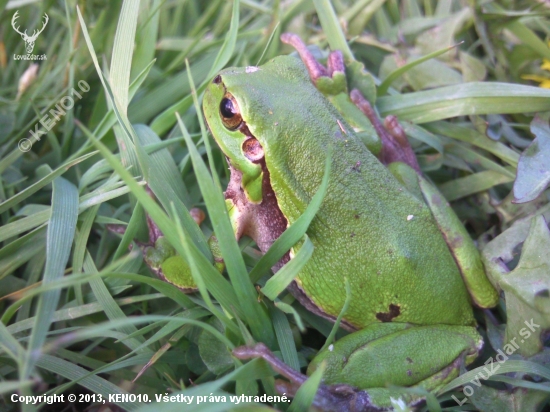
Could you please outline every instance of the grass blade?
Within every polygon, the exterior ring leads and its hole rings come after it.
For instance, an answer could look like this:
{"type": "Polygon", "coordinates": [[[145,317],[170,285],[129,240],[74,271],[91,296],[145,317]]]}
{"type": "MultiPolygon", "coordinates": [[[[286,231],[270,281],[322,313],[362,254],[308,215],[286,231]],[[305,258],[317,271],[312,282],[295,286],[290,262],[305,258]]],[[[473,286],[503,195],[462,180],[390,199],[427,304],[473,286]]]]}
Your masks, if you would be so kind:
{"type": "MultiPolygon", "coordinates": [[[[62,277],[68,260],[76,228],[78,213],[78,193],[75,185],[60,177],[53,181],[51,217],[49,221],[47,233],[46,264],[43,279],[44,285],[62,277]]],[[[50,326],[52,316],[56,308],[60,294],[60,290],[52,290],[41,295],[38,302],[37,314],[20,376],[25,380],[29,377],[36,362],[50,326]]]]}
{"type": "Polygon", "coordinates": [[[271,347],[274,343],[274,336],[270,321],[265,311],[257,304],[257,293],[248,277],[244,263],[229,220],[222,193],[217,188],[194,144],[178,115],[178,122],[186,141],[194,168],[213,226],[231,281],[239,302],[244,311],[245,318],[255,338],[271,347]]]}
{"type": "Polygon", "coordinates": [[[459,116],[470,115],[514,113],[531,113],[550,110],[550,90],[523,85],[494,82],[470,82],[465,84],[443,87],[426,91],[420,91],[403,95],[380,97],[377,101],[377,105],[382,115],[394,114],[401,120],[409,120],[415,123],[425,123],[459,116]]]}

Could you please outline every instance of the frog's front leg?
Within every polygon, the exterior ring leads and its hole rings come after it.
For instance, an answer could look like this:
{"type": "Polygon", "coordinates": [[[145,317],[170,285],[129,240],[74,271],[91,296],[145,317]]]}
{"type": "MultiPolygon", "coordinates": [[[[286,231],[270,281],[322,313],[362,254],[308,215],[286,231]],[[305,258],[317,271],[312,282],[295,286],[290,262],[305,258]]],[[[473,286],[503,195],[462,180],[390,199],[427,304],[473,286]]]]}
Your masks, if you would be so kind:
{"type": "MultiPolygon", "coordinates": [[[[389,322],[374,324],[340,339],[328,349],[318,354],[308,367],[308,376],[324,361],[326,368],[323,377],[323,382],[313,404],[325,411],[359,411],[363,412],[392,410],[392,399],[401,399],[405,404],[414,406],[423,402],[424,396],[401,391],[397,388],[388,388],[388,386],[406,387],[414,386],[421,387],[430,392],[436,391],[458,376],[461,366],[472,363],[484,343],[474,327],[465,326],[441,325],[418,326],[410,324],[389,322]]],[[[306,380],[305,376],[289,368],[272,354],[264,345],[259,344],[251,348],[243,347],[234,349],[234,354],[241,359],[261,357],[271,364],[274,370],[290,380],[291,384],[279,384],[277,389],[292,394],[306,380]]]]}
{"type": "MultiPolygon", "coordinates": [[[[148,230],[148,239],[145,243],[134,238],[134,243],[139,247],[142,252],[144,261],[148,267],[159,279],[172,284],[177,287],[185,293],[192,293],[196,291],[197,287],[191,274],[190,268],[186,261],[180,256],[166,238],[162,232],[148,214],[146,214],[146,219],[148,230]]],[[[204,212],[198,208],[192,208],[188,212],[199,227],[206,217],[204,212]]],[[[109,224],[106,228],[111,232],[123,235],[126,233],[126,226],[109,224]]],[[[156,197],[150,188],[146,185],[146,190],[150,197],[156,201],[156,197]]],[[[210,238],[209,245],[215,251],[217,245],[210,238]]],[[[130,243],[129,248],[131,251],[134,245],[130,243]]]]}

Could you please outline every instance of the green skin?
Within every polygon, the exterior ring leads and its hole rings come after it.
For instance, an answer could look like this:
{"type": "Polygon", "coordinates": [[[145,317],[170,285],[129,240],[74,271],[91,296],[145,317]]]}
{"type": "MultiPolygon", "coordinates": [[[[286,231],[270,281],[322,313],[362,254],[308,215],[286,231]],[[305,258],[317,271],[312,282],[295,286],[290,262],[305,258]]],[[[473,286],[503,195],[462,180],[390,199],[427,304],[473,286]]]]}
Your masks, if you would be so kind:
{"type": "MultiPolygon", "coordinates": [[[[254,238],[264,253],[280,234],[280,225],[275,228],[266,224],[265,214],[276,220],[283,216],[285,228],[294,223],[305,210],[321,183],[328,148],[332,147],[332,169],[326,196],[307,233],[315,248],[312,256],[295,280],[292,293],[309,309],[332,320],[340,314],[346,298],[344,276],[349,280],[352,293],[350,306],[343,318],[343,327],[358,331],[337,342],[332,350],[319,354],[309,367],[310,374],[323,359],[329,361],[323,380],[328,384],[344,383],[368,391],[373,410],[383,410],[391,405],[389,398],[394,392],[384,388],[388,383],[399,386],[421,385],[429,390],[435,390],[456,376],[461,362],[470,363],[482,347],[482,338],[476,333],[470,294],[482,297],[473,299],[481,306],[494,306],[496,294],[484,279],[478,292],[476,282],[465,282],[442,232],[443,225],[435,220],[434,213],[425,202],[414,195],[370,152],[345,119],[312,83],[302,62],[295,57],[281,56],[258,68],[232,68],[222,71],[206,90],[203,106],[206,119],[213,135],[231,165],[232,178],[225,198],[237,237],[246,234],[254,238]],[[233,96],[246,127],[231,131],[222,123],[219,104],[227,93],[233,96]],[[255,138],[261,147],[250,154],[245,142],[255,138]],[[272,188],[277,206],[256,211],[268,202],[272,188]]],[[[408,404],[416,404],[421,397],[406,394],[408,404]]],[[[296,254],[300,246],[291,249],[290,258],[296,254]]],[[[451,217],[451,226],[459,221],[451,217]]]]}

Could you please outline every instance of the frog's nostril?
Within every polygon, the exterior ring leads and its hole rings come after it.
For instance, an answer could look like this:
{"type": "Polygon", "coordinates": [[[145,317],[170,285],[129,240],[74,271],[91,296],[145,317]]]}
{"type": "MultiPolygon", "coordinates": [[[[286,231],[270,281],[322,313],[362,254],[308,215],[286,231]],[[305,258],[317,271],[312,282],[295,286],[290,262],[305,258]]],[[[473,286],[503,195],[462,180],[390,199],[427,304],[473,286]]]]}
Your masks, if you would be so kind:
{"type": "Polygon", "coordinates": [[[220,75],[218,75],[213,79],[213,83],[216,84],[220,84],[222,80],[220,75]]]}

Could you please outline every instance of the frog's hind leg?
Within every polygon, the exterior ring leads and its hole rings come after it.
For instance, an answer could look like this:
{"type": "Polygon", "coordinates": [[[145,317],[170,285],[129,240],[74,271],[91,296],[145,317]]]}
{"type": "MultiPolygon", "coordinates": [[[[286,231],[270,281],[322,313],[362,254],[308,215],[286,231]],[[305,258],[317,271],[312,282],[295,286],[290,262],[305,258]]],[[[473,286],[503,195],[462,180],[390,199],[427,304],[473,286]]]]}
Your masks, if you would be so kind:
{"type": "MultiPolygon", "coordinates": [[[[373,324],[334,343],[331,348],[319,353],[308,367],[308,376],[324,364],[323,381],[315,397],[314,405],[326,411],[391,411],[396,400],[412,406],[418,405],[424,401],[426,395],[420,390],[403,390],[404,387],[422,388],[425,392],[435,392],[459,375],[461,368],[473,362],[483,345],[483,340],[474,327],[449,325],[436,325],[418,326],[410,324],[386,322],[373,324]]],[[[289,367],[271,353],[265,345],[257,344],[252,347],[240,347],[233,350],[233,354],[240,359],[262,358],[269,363],[276,372],[291,382],[277,382],[277,389],[292,396],[308,377],[289,367]]]]}
{"type": "Polygon", "coordinates": [[[474,327],[453,325],[429,325],[421,326],[403,323],[386,322],[372,324],[335,342],[332,349],[319,353],[308,367],[308,374],[313,373],[321,364],[325,363],[324,383],[328,385],[335,384],[344,384],[366,390],[372,402],[380,406],[391,406],[390,398],[401,398],[407,405],[413,405],[422,400],[425,396],[413,391],[404,391],[394,387],[413,387],[420,388],[434,393],[458,376],[461,368],[473,362],[483,345],[483,340],[474,327]]]}
{"type": "MultiPolygon", "coordinates": [[[[325,385],[321,383],[318,388],[317,392],[313,401],[313,405],[318,410],[330,412],[334,411],[351,412],[355,411],[368,412],[383,412],[393,410],[392,408],[386,407],[380,407],[372,403],[370,397],[366,392],[347,385],[325,385]]],[[[300,387],[309,377],[304,375],[288,366],[278,358],[262,343],[258,343],[250,347],[244,346],[238,347],[233,350],[233,354],[238,358],[242,360],[257,358],[263,358],[272,368],[276,372],[290,381],[284,381],[277,378],[275,385],[277,392],[293,398],[300,387]]]]}
{"type": "Polygon", "coordinates": [[[417,173],[421,173],[416,157],[402,127],[398,122],[396,116],[391,115],[386,117],[383,125],[379,119],[375,111],[367,99],[366,100],[359,90],[353,89],[350,93],[350,97],[357,107],[362,111],[372,124],[382,142],[382,149],[379,155],[380,161],[387,165],[394,162],[402,162],[412,167],[417,173]]]}

